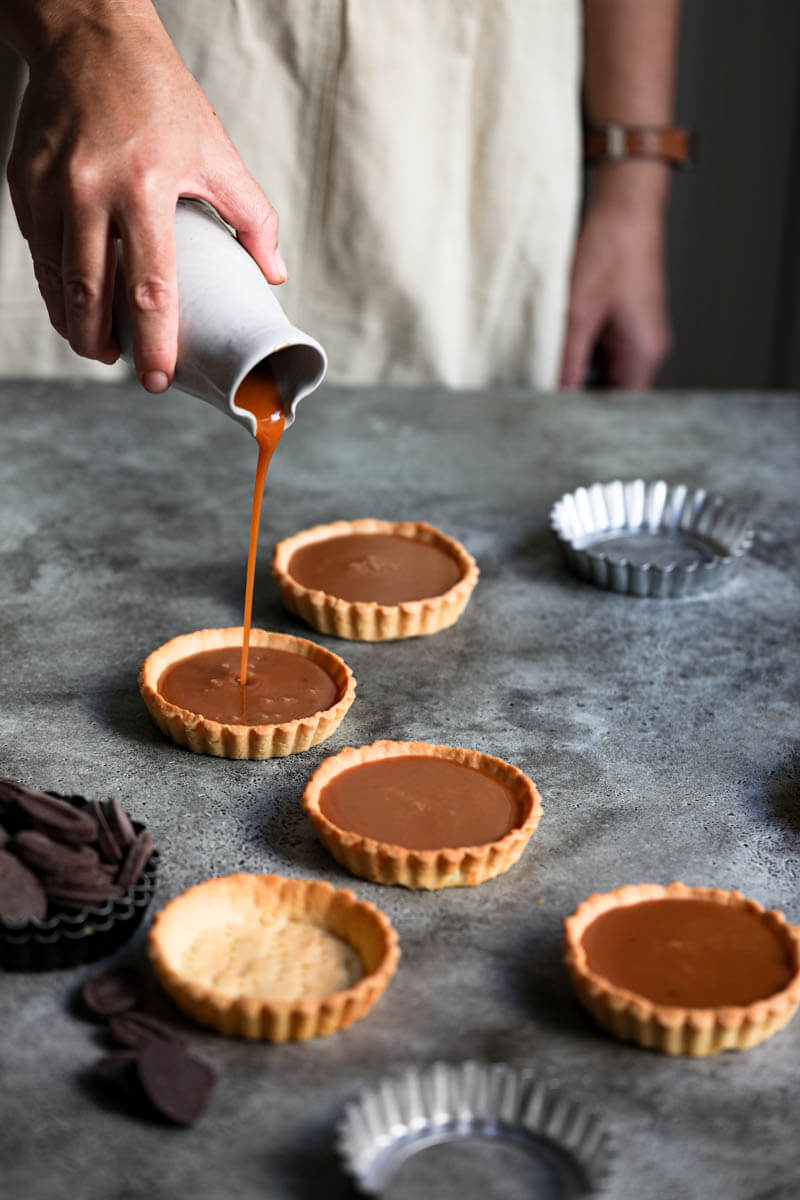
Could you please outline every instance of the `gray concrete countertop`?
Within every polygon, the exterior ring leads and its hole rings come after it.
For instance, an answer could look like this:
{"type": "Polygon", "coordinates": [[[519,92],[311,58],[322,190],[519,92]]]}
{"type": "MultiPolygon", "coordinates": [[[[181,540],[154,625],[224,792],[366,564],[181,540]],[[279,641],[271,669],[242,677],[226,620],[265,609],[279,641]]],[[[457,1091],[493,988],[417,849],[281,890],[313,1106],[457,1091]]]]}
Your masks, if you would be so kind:
{"type": "MultiPolygon", "coordinates": [[[[342,1198],[352,1194],[337,1169],[331,1134],[344,1105],[360,1088],[405,1065],[471,1058],[531,1066],[548,1082],[602,1114],[619,1141],[616,1200],[787,1199],[800,1194],[796,1114],[800,1018],[758,1049],[702,1061],[672,1059],[615,1042],[594,1027],[573,999],[560,959],[561,920],[590,892],[633,882],[683,880],[737,889],[800,923],[800,757],[797,720],[800,559],[797,536],[800,400],[794,395],[563,395],[323,390],[303,402],[275,457],[265,500],[256,586],[255,624],[316,638],[281,608],[268,568],[272,544],[300,527],[343,517],[424,518],[461,540],[479,561],[482,580],[459,624],[432,638],[376,646],[318,638],[346,658],[359,681],[356,703],[332,739],[306,754],[261,764],[196,757],[163,738],[151,723],[135,686],[140,659],[174,634],[240,623],[255,447],[243,430],[200,402],[180,395],[148,398],[135,387],[15,383],[0,385],[0,663],[0,773],[44,789],[120,798],[155,834],[163,857],[156,907],[203,877],[243,870],[322,878],[383,907],[398,930],[404,955],[397,976],[372,1014],[343,1033],[302,1045],[247,1045],[192,1026],[164,1004],[220,1078],[207,1115],[189,1131],[158,1126],[99,1101],[85,1077],[103,1050],[96,1027],[77,1016],[74,992],[94,968],[1,977],[0,1192],[15,1200],[342,1198]],[[385,737],[449,742],[495,753],[525,770],[541,789],[545,814],[524,856],[506,875],[475,888],[420,894],[352,879],[318,844],[298,802],[308,775],[330,752],[385,737]],[[678,601],[641,600],[602,591],[567,574],[547,524],[551,502],[580,483],[637,476],[666,478],[718,491],[752,514],[758,537],[738,577],[720,592],[678,601]]],[[[144,962],[142,933],[119,958],[144,962]]]]}

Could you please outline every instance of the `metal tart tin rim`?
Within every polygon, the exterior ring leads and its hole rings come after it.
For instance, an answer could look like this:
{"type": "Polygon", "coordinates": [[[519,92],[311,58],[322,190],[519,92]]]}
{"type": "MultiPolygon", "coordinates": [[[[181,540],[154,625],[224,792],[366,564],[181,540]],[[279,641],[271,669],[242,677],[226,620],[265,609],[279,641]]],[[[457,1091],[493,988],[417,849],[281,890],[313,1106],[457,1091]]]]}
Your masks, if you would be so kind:
{"type": "Polygon", "coordinates": [[[661,479],[647,481],[639,479],[594,482],[564,493],[550,510],[550,524],[569,566],[584,578],[605,589],[638,596],[673,597],[714,589],[732,577],[751,547],[755,536],[748,518],[720,494],[661,479]],[[580,544],[593,533],[630,533],[638,530],[654,535],[680,532],[700,543],[709,559],[687,563],[634,563],[623,555],[580,544]],[[609,523],[602,525],[604,515],[609,523]]]}
{"type": "Polygon", "coordinates": [[[418,1141],[420,1151],[435,1142],[472,1137],[493,1138],[519,1142],[521,1136],[548,1143],[567,1160],[583,1182],[569,1194],[599,1199],[606,1196],[616,1170],[616,1142],[599,1117],[540,1078],[534,1068],[469,1060],[459,1063],[434,1062],[425,1067],[408,1067],[366,1088],[347,1104],[335,1130],[335,1144],[344,1170],[362,1194],[379,1197],[393,1170],[415,1152],[408,1148],[418,1141]]]}
{"type": "MultiPolygon", "coordinates": [[[[12,971],[38,971],[78,965],[93,961],[110,953],[130,938],[140,923],[154,895],[158,872],[159,852],[154,848],[136,884],[130,886],[123,896],[96,906],[58,912],[42,921],[37,920],[15,923],[0,919],[0,969],[12,971]]],[[[84,796],[50,792],[55,796],[83,809],[89,809],[89,802],[84,796]]],[[[146,825],[131,818],[132,827],[137,834],[146,829],[146,825]]]]}

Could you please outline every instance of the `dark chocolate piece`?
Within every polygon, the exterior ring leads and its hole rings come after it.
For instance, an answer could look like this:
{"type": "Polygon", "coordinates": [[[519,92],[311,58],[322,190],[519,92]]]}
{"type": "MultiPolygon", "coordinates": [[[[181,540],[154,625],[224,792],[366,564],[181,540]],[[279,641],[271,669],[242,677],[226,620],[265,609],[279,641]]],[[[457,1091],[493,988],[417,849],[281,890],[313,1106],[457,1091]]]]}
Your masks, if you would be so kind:
{"type": "Polygon", "coordinates": [[[89,813],[56,796],[35,792],[29,789],[21,789],[16,798],[16,805],[36,828],[56,840],[72,845],[78,845],[95,841],[98,834],[97,823],[89,813]]]}
{"type": "Polygon", "coordinates": [[[118,798],[112,797],[102,805],[109,828],[122,852],[134,842],[136,833],[131,821],[118,798]]]}
{"type": "Polygon", "coordinates": [[[124,1046],[137,1050],[153,1040],[170,1043],[182,1049],[187,1049],[188,1043],[174,1027],[156,1018],[141,1012],[129,1011],[111,1017],[109,1024],[110,1032],[117,1042],[124,1046]]]}
{"type": "Polygon", "coordinates": [[[0,849],[6,846],[9,840],[10,836],[8,832],[4,826],[0,825],[0,849]]]}
{"type": "Polygon", "coordinates": [[[13,780],[4,777],[0,777],[0,812],[7,812],[14,808],[19,795],[31,791],[23,785],[13,780]]]}
{"type": "Polygon", "coordinates": [[[78,910],[89,907],[101,907],[108,902],[121,898],[124,894],[124,889],[112,883],[102,874],[95,879],[84,881],[72,878],[66,879],[45,877],[42,882],[49,900],[53,905],[78,910]]]}
{"type": "Polygon", "coordinates": [[[20,923],[32,920],[44,920],[47,910],[47,897],[39,880],[17,857],[6,850],[0,850],[0,918],[11,923],[20,923]]]}
{"type": "Polygon", "coordinates": [[[117,883],[125,890],[137,882],[148,861],[155,847],[155,843],[151,834],[143,829],[137,836],[129,848],[117,878],[117,883]]]}
{"type": "Polygon", "coordinates": [[[133,967],[121,966],[100,973],[87,980],[82,989],[83,1004],[95,1015],[109,1017],[123,1013],[135,1007],[143,996],[145,984],[142,973],[133,967]]]}
{"type": "Polygon", "coordinates": [[[190,1055],[172,1043],[161,1041],[149,1041],[139,1052],[136,1063],[140,1083],[147,1098],[155,1109],[165,1118],[175,1124],[189,1125],[195,1122],[204,1112],[216,1081],[215,1073],[206,1063],[190,1055]]]}
{"type": "Polygon", "coordinates": [[[33,870],[52,874],[79,873],[84,872],[88,869],[95,871],[99,865],[99,859],[96,851],[86,844],[76,848],[56,841],[39,830],[19,830],[10,847],[33,870]]]}
{"type": "Polygon", "coordinates": [[[91,811],[97,823],[98,831],[97,840],[101,856],[106,863],[118,863],[123,857],[122,851],[110,827],[103,808],[98,801],[94,800],[91,803],[91,811]]]}

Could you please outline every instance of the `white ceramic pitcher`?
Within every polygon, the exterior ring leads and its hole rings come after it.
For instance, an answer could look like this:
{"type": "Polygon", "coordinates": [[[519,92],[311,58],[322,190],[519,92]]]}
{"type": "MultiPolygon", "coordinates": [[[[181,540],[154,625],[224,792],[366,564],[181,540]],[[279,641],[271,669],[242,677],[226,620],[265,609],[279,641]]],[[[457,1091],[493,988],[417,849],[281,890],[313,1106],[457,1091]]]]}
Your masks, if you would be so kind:
{"type": "MultiPolygon", "coordinates": [[[[208,402],[243,425],[255,437],[256,421],[253,414],[236,406],[234,399],[239,384],[258,365],[267,362],[279,387],[288,427],[292,422],[298,402],[316,388],[324,377],[328,359],[320,343],[290,323],[258,266],[210,206],[201,201],[181,197],[175,210],[175,233],[179,303],[178,352],[173,386],[208,402]]],[[[114,326],[124,359],[133,363],[132,325],[120,268],[114,303],[114,326]]]]}

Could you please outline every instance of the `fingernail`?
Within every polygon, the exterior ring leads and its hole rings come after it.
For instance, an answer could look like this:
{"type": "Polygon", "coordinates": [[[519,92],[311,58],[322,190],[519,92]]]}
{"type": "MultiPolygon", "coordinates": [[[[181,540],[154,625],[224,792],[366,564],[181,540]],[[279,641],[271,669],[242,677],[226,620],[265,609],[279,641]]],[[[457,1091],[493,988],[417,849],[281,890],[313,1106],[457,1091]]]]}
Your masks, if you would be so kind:
{"type": "Polygon", "coordinates": [[[169,381],[167,375],[162,371],[148,371],[143,374],[141,378],[142,385],[148,392],[155,393],[161,393],[167,390],[169,386],[169,381]]]}
{"type": "Polygon", "coordinates": [[[279,248],[276,248],[274,258],[276,264],[283,281],[285,281],[288,277],[288,271],[283,257],[279,248]]]}

